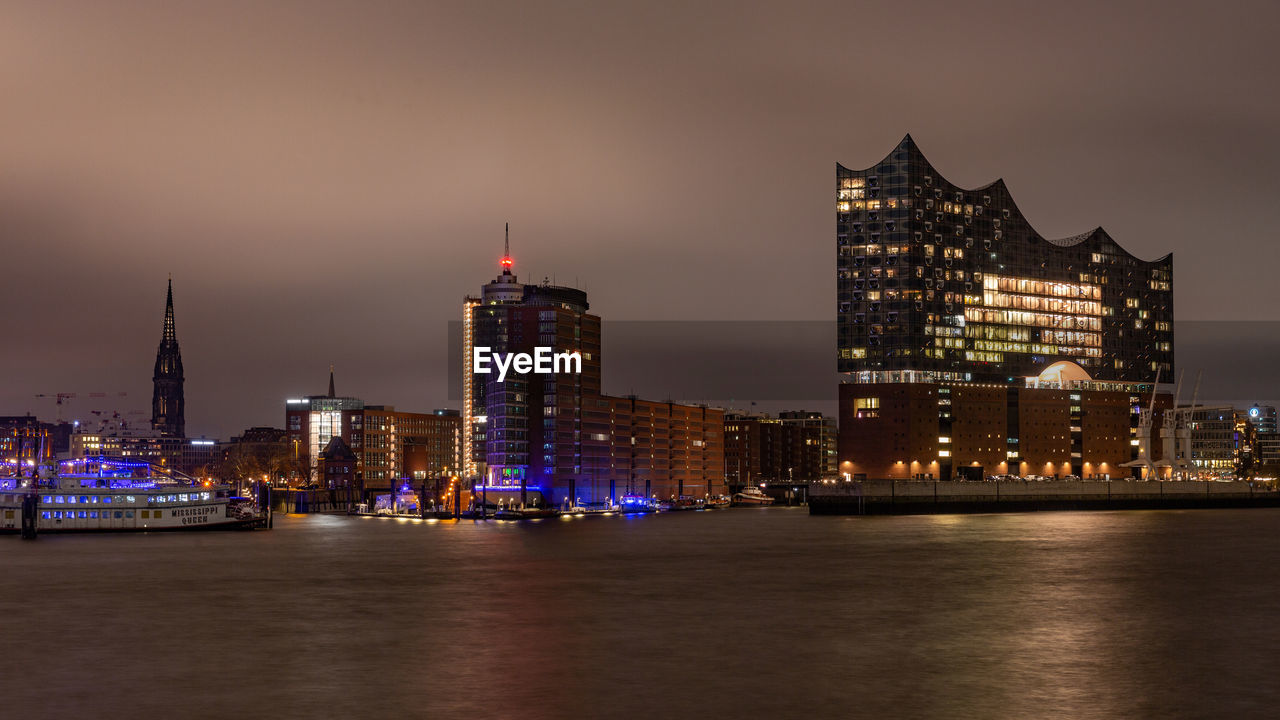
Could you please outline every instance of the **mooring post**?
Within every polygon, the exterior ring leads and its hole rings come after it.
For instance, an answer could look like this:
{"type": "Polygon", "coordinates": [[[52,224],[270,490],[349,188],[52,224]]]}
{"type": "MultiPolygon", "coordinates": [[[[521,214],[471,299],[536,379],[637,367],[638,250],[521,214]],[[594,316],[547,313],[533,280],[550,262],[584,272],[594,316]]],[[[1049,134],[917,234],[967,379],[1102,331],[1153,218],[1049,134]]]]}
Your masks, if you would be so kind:
{"type": "Polygon", "coordinates": [[[21,535],[23,539],[32,540],[37,539],[38,527],[38,506],[39,496],[33,492],[29,492],[23,497],[22,510],[22,522],[21,535]]]}

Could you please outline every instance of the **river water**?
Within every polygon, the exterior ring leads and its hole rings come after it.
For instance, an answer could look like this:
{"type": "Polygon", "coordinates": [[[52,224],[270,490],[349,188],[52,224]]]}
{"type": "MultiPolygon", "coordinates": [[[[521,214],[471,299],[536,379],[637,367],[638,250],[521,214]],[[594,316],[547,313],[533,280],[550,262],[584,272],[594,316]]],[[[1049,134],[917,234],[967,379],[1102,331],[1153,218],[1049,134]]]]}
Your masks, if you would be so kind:
{"type": "Polygon", "coordinates": [[[0,565],[3,569],[0,718],[131,717],[231,718],[396,717],[843,718],[847,717],[1072,718],[1276,717],[1280,712],[1280,510],[1260,509],[880,517],[809,517],[803,509],[773,508],[529,522],[412,522],[339,516],[279,516],[270,532],[0,538],[0,565]]]}

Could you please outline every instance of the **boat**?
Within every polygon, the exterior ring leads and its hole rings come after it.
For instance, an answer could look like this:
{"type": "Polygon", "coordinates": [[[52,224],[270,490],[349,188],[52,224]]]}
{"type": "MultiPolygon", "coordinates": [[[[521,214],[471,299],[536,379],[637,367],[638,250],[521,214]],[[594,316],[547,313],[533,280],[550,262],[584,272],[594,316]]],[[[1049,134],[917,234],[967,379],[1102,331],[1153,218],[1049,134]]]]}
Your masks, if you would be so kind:
{"type": "Polygon", "coordinates": [[[267,518],[251,498],[234,496],[227,486],[200,482],[179,472],[146,462],[100,458],[65,461],[38,471],[31,477],[0,478],[0,533],[42,533],[130,531],[137,532],[247,528],[267,525],[267,518]],[[23,528],[24,511],[33,513],[35,522],[30,528],[23,528]]]}
{"type": "Polygon", "coordinates": [[[625,495],[619,498],[618,507],[618,512],[625,514],[657,512],[659,508],[656,500],[640,495],[625,495]]]}
{"type": "Polygon", "coordinates": [[[748,485],[742,492],[736,493],[732,496],[731,504],[735,506],[767,506],[773,504],[774,499],[761,491],[759,487],[754,485],[748,485]]]}
{"type": "Polygon", "coordinates": [[[501,508],[494,513],[495,519],[504,520],[522,520],[555,517],[560,514],[559,510],[548,508],[509,508],[501,508]]]}
{"type": "Polygon", "coordinates": [[[706,504],[701,500],[690,498],[682,497],[662,504],[661,509],[667,512],[690,511],[698,511],[706,509],[706,504]]]}

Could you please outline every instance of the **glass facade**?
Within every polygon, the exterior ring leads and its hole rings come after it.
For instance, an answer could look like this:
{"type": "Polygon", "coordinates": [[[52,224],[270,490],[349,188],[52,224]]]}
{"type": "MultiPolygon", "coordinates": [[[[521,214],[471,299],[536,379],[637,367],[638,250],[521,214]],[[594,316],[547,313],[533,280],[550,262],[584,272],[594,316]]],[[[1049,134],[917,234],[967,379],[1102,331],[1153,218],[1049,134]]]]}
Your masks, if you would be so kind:
{"type": "Polygon", "coordinates": [[[882,162],[861,171],[836,166],[838,370],[858,382],[958,381],[1005,382],[1037,374],[1060,359],[1075,362],[1097,380],[1138,383],[1173,377],[1172,255],[1148,263],[1132,256],[1100,229],[1057,241],[1040,236],[1023,217],[1001,180],[974,190],[959,188],[938,175],[908,135],[882,162]]]}

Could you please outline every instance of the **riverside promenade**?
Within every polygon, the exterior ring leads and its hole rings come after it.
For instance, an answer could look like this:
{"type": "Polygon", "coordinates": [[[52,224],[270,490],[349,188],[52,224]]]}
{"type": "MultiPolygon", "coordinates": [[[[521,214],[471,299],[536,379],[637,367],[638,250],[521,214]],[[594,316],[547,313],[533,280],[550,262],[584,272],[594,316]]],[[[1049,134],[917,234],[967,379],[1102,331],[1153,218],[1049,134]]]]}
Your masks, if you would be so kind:
{"type": "Polygon", "coordinates": [[[809,488],[809,506],[810,515],[866,515],[1018,512],[1058,510],[1111,510],[1134,509],[1280,507],[1280,492],[1246,482],[1109,480],[1105,481],[1002,481],[998,482],[864,480],[813,483],[809,488]]]}

